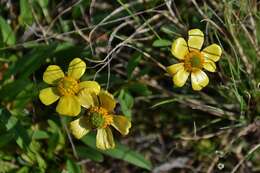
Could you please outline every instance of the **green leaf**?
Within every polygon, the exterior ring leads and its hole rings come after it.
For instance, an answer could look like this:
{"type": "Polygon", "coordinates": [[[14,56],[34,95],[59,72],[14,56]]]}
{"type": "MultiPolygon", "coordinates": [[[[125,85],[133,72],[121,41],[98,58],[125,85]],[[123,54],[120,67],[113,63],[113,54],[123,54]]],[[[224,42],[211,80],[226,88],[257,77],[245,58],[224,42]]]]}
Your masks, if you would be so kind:
{"type": "Polygon", "coordinates": [[[48,128],[48,132],[52,133],[48,136],[50,136],[48,140],[48,146],[49,144],[48,151],[49,156],[51,156],[55,153],[59,151],[65,147],[65,138],[62,132],[60,127],[53,121],[52,120],[48,120],[49,127],[48,128]]]}
{"type": "Polygon", "coordinates": [[[164,39],[158,39],[160,40],[155,40],[152,45],[154,46],[152,47],[167,47],[171,45],[173,43],[171,41],[164,39]]]}
{"type": "Polygon", "coordinates": [[[27,54],[20,58],[15,64],[15,65],[9,68],[8,71],[5,72],[4,79],[9,78],[10,78],[11,75],[17,75],[18,72],[19,74],[19,78],[26,78],[28,77],[43,64],[46,58],[53,56],[54,52],[56,48],[57,44],[51,44],[49,45],[42,45],[37,47],[32,50],[27,54]]]}
{"type": "Polygon", "coordinates": [[[45,46],[40,46],[34,49],[27,54],[21,58],[11,67],[6,71],[4,75],[4,79],[8,79],[13,75],[17,75],[17,79],[1,88],[0,91],[1,99],[8,101],[14,100],[19,93],[26,89],[29,85],[33,85],[33,84],[29,78],[28,78],[32,73],[38,69],[45,60],[47,58],[52,55],[56,47],[56,43],[51,45],[45,46]]]}
{"type": "Polygon", "coordinates": [[[26,150],[27,150],[29,145],[31,141],[27,131],[26,130],[21,124],[19,120],[16,117],[12,116],[11,115],[9,111],[5,109],[0,109],[0,122],[5,124],[6,128],[9,132],[13,133],[15,139],[17,144],[21,149],[26,150]]]}
{"type": "Polygon", "coordinates": [[[146,85],[141,83],[130,83],[127,87],[130,92],[135,94],[147,96],[152,94],[150,93],[152,93],[146,85]]]}
{"type": "Polygon", "coordinates": [[[19,23],[24,26],[29,25],[29,26],[31,25],[33,21],[33,17],[30,4],[30,1],[26,0],[20,0],[20,10],[19,23]]]}
{"type": "Polygon", "coordinates": [[[14,45],[16,41],[15,35],[10,26],[5,20],[4,18],[0,16],[0,28],[2,39],[2,41],[0,41],[8,45],[14,45]]]}
{"type": "Polygon", "coordinates": [[[5,173],[9,172],[14,169],[18,168],[18,166],[11,162],[4,161],[0,160],[0,166],[1,170],[0,168],[0,173],[5,173]]]}
{"type": "Polygon", "coordinates": [[[70,173],[81,173],[80,167],[73,161],[68,159],[66,163],[67,172],[70,173]]]}
{"type": "Polygon", "coordinates": [[[76,147],[76,150],[79,156],[79,157],[84,158],[89,158],[91,160],[98,162],[102,162],[104,159],[103,155],[99,152],[98,151],[88,147],[78,146],[80,147],[76,147]]]}
{"type": "Polygon", "coordinates": [[[37,1],[42,8],[47,8],[49,3],[49,0],[39,0],[37,1]]]}
{"type": "Polygon", "coordinates": [[[155,108],[161,106],[165,104],[167,104],[178,101],[178,99],[174,99],[176,98],[172,99],[169,99],[161,101],[157,103],[152,106],[151,107],[151,108],[155,108]]]}
{"type": "Polygon", "coordinates": [[[19,93],[23,91],[26,87],[32,84],[32,82],[28,79],[18,79],[16,80],[11,83],[9,83],[5,85],[0,90],[0,94],[3,100],[8,101],[15,100],[15,99],[19,93]]]}
{"type": "MultiPolygon", "coordinates": [[[[109,156],[126,161],[141,168],[148,169],[146,170],[150,170],[152,169],[152,165],[150,161],[145,159],[142,155],[130,149],[126,146],[118,143],[116,143],[116,147],[115,149],[105,150],[98,150],[101,152],[109,156]]],[[[96,140],[95,134],[91,133],[82,138],[81,141],[92,148],[97,149],[96,146],[95,142],[96,140]]]]}
{"type": "Polygon", "coordinates": [[[15,136],[12,132],[7,132],[4,134],[0,135],[0,148],[7,145],[15,136]]]}
{"type": "Polygon", "coordinates": [[[32,139],[48,139],[49,137],[48,133],[44,131],[40,130],[37,130],[33,132],[32,139]]]}
{"type": "Polygon", "coordinates": [[[131,78],[132,74],[134,70],[137,66],[142,58],[143,57],[139,54],[134,54],[134,55],[130,60],[127,65],[127,74],[128,78],[131,78]]]}
{"type": "Polygon", "coordinates": [[[122,89],[119,94],[119,95],[118,99],[121,106],[121,109],[124,115],[131,119],[132,113],[132,111],[131,110],[134,104],[134,99],[131,94],[127,91],[123,89],[122,89]]]}
{"type": "Polygon", "coordinates": [[[16,171],[18,172],[15,173],[29,173],[29,168],[26,166],[23,167],[16,171]]]}

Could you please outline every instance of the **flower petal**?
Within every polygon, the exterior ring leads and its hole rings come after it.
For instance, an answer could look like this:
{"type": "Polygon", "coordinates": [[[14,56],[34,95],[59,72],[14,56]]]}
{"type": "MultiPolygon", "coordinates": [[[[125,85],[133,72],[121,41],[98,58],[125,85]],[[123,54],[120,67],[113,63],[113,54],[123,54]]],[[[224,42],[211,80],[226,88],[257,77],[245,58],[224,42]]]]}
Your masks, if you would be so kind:
{"type": "Polygon", "coordinates": [[[167,67],[167,72],[172,76],[176,74],[180,69],[184,68],[184,63],[176,63],[178,64],[174,64],[172,65],[167,67]]]}
{"type": "Polygon", "coordinates": [[[86,122],[88,122],[82,117],[80,118],[79,118],[71,122],[70,123],[70,129],[73,135],[78,139],[82,138],[85,135],[89,132],[91,128],[90,128],[86,122]]]}
{"type": "Polygon", "coordinates": [[[220,46],[216,44],[211,44],[211,45],[203,49],[201,52],[205,57],[215,62],[217,62],[219,60],[222,53],[222,50],[220,46]]]}
{"type": "Polygon", "coordinates": [[[59,114],[63,115],[72,116],[76,116],[80,113],[81,109],[79,101],[77,97],[78,96],[64,96],[62,97],[61,97],[56,108],[56,110],[59,114]]]}
{"type": "Polygon", "coordinates": [[[177,58],[179,59],[183,59],[185,55],[189,52],[188,48],[187,43],[184,38],[177,38],[173,43],[171,49],[172,54],[177,58]]]}
{"type": "Polygon", "coordinates": [[[40,90],[39,97],[41,101],[44,105],[49,105],[53,103],[58,100],[60,96],[59,96],[55,90],[55,88],[51,87],[50,87],[40,90]]]}
{"type": "Polygon", "coordinates": [[[188,31],[188,44],[189,50],[195,49],[196,50],[200,50],[203,44],[204,40],[204,36],[203,32],[199,29],[192,29],[188,31]]]}
{"type": "Polygon", "coordinates": [[[91,93],[91,92],[95,92],[93,93],[98,94],[100,91],[100,86],[97,82],[93,81],[84,81],[79,83],[80,87],[80,89],[84,89],[83,88],[87,90],[87,91],[91,93]]]}
{"type": "Polygon", "coordinates": [[[113,119],[112,126],[117,130],[123,135],[127,135],[129,132],[130,127],[131,129],[131,123],[125,116],[119,115],[113,115],[113,119]]]}
{"type": "Polygon", "coordinates": [[[84,61],[83,61],[79,58],[75,58],[70,62],[68,70],[68,76],[73,77],[73,78],[78,80],[85,72],[86,68],[86,65],[84,61]]]}
{"type": "Polygon", "coordinates": [[[209,81],[209,79],[205,72],[202,71],[202,70],[198,70],[196,71],[191,73],[191,78],[192,86],[193,90],[199,91],[200,90],[204,87],[208,85],[209,81]]]}
{"type": "Polygon", "coordinates": [[[188,72],[183,68],[182,68],[174,75],[173,80],[174,84],[178,87],[182,87],[184,85],[188,78],[190,73],[188,72]]]}
{"type": "Polygon", "coordinates": [[[106,109],[110,112],[112,112],[114,109],[116,105],[116,102],[113,96],[113,95],[106,91],[102,90],[101,90],[98,96],[100,102],[100,106],[106,109]]]}
{"type": "Polygon", "coordinates": [[[86,89],[82,89],[77,96],[78,96],[79,101],[81,106],[86,107],[84,108],[89,108],[90,106],[94,106],[97,101],[93,100],[95,99],[95,96],[92,95],[94,94],[90,92],[86,89]]]}
{"type": "Polygon", "coordinates": [[[43,81],[49,84],[56,84],[60,79],[64,77],[64,74],[60,67],[56,65],[49,65],[43,74],[43,81]]]}
{"type": "Polygon", "coordinates": [[[216,68],[216,66],[215,62],[214,62],[210,60],[206,60],[203,65],[203,68],[211,72],[215,72],[216,68]]]}
{"type": "Polygon", "coordinates": [[[113,135],[110,128],[108,127],[104,129],[99,129],[97,130],[96,143],[96,147],[103,150],[110,149],[114,148],[115,147],[114,138],[113,140],[113,135]]]}

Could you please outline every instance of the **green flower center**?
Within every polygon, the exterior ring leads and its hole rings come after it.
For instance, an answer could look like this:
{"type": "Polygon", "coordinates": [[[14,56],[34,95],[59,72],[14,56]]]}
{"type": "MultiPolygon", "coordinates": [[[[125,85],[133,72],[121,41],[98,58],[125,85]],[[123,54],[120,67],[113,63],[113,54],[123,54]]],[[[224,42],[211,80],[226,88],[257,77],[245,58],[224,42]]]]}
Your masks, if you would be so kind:
{"type": "Polygon", "coordinates": [[[198,69],[201,65],[201,58],[196,56],[193,56],[191,59],[191,66],[193,67],[197,67],[198,69]]]}
{"type": "Polygon", "coordinates": [[[95,128],[100,128],[104,125],[105,121],[105,120],[102,114],[97,112],[93,112],[92,114],[91,112],[90,119],[89,117],[90,122],[94,129],[95,128]]]}
{"type": "Polygon", "coordinates": [[[112,123],[113,119],[112,117],[105,108],[99,107],[91,107],[88,112],[87,114],[87,118],[90,125],[93,129],[101,128],[105,128],[112,123]]]}
{"type": "Polygon", "coordinates": [[[184,58],[184,66],[186,71],[191,72],[198,69],[202,69],[203,67],[204,62],[204,58],[203,54],[202,54],[198,51],[192,51],[188,53],[184,58]]]}
{"type": "Polygon", "coordinates": [[[60,95],[63,96],[67,96],[76,95],[79,91],[79,87],[80,89],[78,82],[74,78],[67,76],[64,77],[64,78],[60,80],[57,87],[60,95]]]}

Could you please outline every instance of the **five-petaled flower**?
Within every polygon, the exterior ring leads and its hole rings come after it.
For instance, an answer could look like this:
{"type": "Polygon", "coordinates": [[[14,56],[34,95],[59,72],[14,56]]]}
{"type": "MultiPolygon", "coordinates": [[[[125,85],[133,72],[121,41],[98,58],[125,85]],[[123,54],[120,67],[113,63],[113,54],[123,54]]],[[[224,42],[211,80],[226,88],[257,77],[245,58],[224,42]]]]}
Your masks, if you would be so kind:
{"type": "Polygon", "coordinates": [[[79,118],[75,120],[70,123],[70,129],[73,135],[78,139],[82,138],[85,135],[92,130],[97,130],[96,141],[96,147],[103,150],[108,149],[114,148],[115,146],[113,135],[111,131],[110,126],[111,125],[123,135],[127,135],[131,126],[131,122],[125,116],[121,115],[114,115],[114,109],[116,105],[116,101],[112,95],[106,91],[101,90],[99,94],[93,97],[93,102],[90,107],[86,112],[86,113],[79,118]]]}
{"type": "Polygon", "coordinates": [[[43,75],[43,81],[51,85],[51,87],[45,88],[40,91],[39,97],[42,103],[46,105],[50,105],[59,99],[58,106],[57,104],[56,110],[60,115],[77,116],[81,110],[81,106],[89,108],[90,104],[92,101],[92,97],[91,95],[99,93],[100,87],[98,83],[94,81],[87,81],[79,82],[79,80],[86,70],[86,66],[85,62],[78,58],[75,58],[70,62],[67,74],[64,74],[60,67],[56,65],[49,65],[43,75]]]}
{"type": "Polygon", "coordinates": [[[174,56],[181,61],[181,62],[167,67],[167,70],[170,75],[173,76],[173,81],[176,87],[182,87],[186,82],[186,81],[191,73],[191,81],[193,90],[200,90],[207,85],[208,85],[209,81],[208,77],[205,72],[202,71],[203,68],[210,72],[215,72],[216,66],[215,62],[219,60],[222,53],[220,46],[216,44],[212,44],[201,51],[200,50],[202,47],[204,40],[204,35],[202,31],[198,29],[192,29],[188,31],[188,44],[184,38],[178,38],[173,42],[172,46],[171,51],[174,56]]]}

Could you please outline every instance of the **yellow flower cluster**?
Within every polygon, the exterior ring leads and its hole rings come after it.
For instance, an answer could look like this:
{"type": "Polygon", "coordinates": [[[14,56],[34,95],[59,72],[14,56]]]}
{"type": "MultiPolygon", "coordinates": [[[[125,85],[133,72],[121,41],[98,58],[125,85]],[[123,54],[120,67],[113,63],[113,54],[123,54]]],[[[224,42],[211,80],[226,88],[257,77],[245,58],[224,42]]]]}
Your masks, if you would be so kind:
{"type": "Polygon", "coordinates": [[[78,116],[80,117],[70,123],[70,128],[73,135],[79,139],[85,135],[91,130],[97,130],[96,145],[98,149],[110,149],[116,147],[110,127],[111,125],[123,135],[127,135],[131,126],[131,122],[123,115],[115,115],[114,110],[116,102],[113,96],[109,92],[102,90],[99,84],[94,81],[84,81],[80,82],[79,80],[85,72],[86,68],[85,62],[78,58],[74,58],[69,65],[68,72],[65,74],[58,65],[49,65],[43,75],[43,81],[51,86],[40,91],[39,97],[42,103],[46,105],[50,105],[58,100],[58,104],[56,110],[60,115],[73,116],[78,116]],[[79,116],[82,107],[86,108],[86,114],[79,116]]]}
{"type": "MultiPolygon", "coordinates": [[[[46,105],[49,105],[59,100],[57,105],[56,110],[60,115],[75,116],[80,116],[70,123],[70,129],[73,135],[78,139],[82,138],[85,135],[92,130],[97,130],[96,143],[97,148],[104,149],[109,149],[114,148],[115,144],[110,127],[111,125],[123,135],[127,135],[131,126],[131,122],[123,115],[115,115],[114,110],[116,102],[113,96],[109,92],[102,90],[99,84],[94,81],[81,81],[79,80],[85,72],[86,68],[86,63],[77,57],[70,62],[68,70],[66,74],[62,71],[60,67],[56,65],[49,65],[43,75],[43,81],[50,85],[50,87],[41,90],[39,96],[42,103],[46,105]],[[81,106],[86,109],[84,115],[79,115],[81,111],[81,106]]],[[[178,87],[182,87],[186,82],[191,73],[191,81],[193,90],[200,90],[206,86],[209,82],[208,75],[202,70],[204,69],[210,72],[215,72],[216,68],[215,62],[219,60],[222,53],[220,46],[216,44],[213,44],[201,50],[204,40],[204,33],[198,29],[193,29],[188,31],[188,42],[186,42],[184,38],[178,38],[173,42],[171,50],[172,54],[181,62],[167,67],[168,73],[172,76],[174,84],[178,87]]]]}

